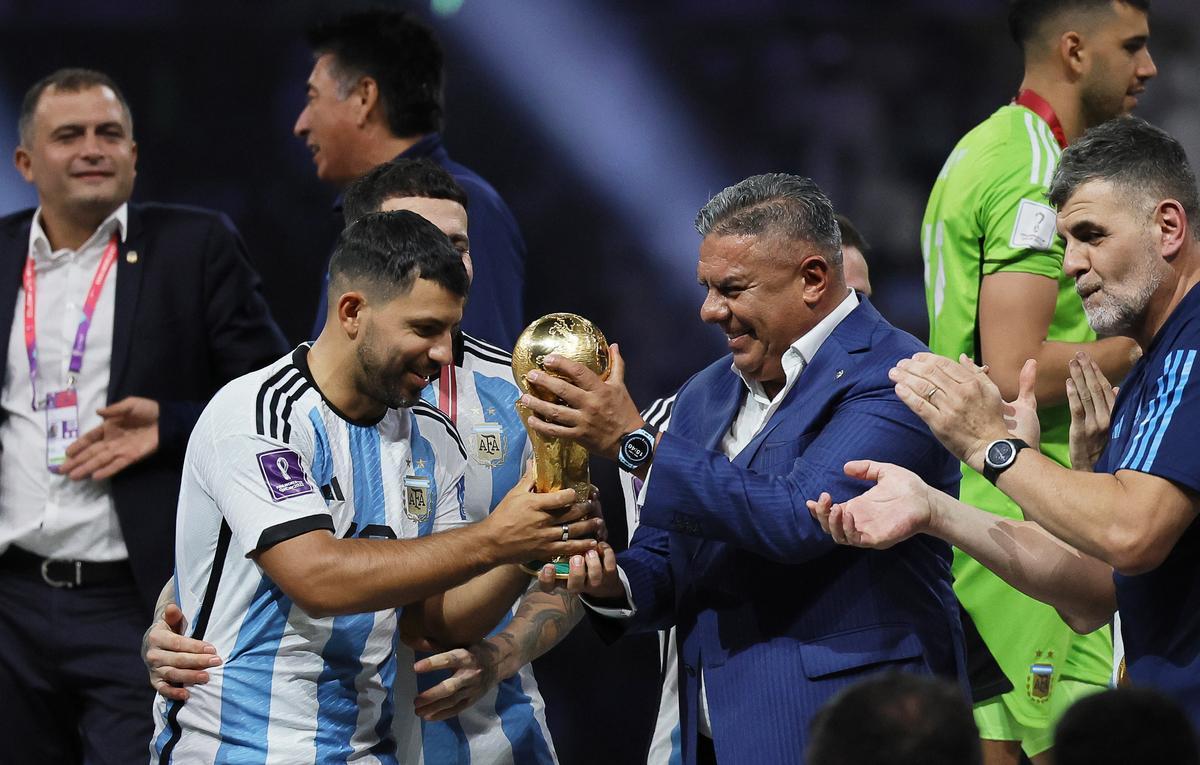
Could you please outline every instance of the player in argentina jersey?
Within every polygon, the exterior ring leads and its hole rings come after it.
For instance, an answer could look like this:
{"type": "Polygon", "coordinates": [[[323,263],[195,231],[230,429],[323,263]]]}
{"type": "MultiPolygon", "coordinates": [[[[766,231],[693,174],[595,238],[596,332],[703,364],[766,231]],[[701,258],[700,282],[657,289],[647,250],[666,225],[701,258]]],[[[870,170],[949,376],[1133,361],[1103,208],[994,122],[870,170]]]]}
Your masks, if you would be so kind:
{"type": "Polygon", "coordinates": [[[460,319],[468,279],[460,256],[436,228],[412,212],[370,215],[344,231],[331,264],[331,306],[326,328],[312,346],[226,386],[207,407],[189,444],[180,501],[175,585],[192,640],[205,639],[225,663],[208,670],[209,682],[192,688],[186,701],[159,700],[151,749],[153,762],[397,762],[392,726],[397,607],[403,606],[403,631],[453,644],[479,639],[529,583],[513,562],[591,549],[595,541],[580,539],[601,529],[588,504],[572,505],[573,491],[534,495],[526,477],[483,522],[468,525],[464,508],[465,451],[446,417],[419,401],[420,390],[441,365],[451,361],[451,339],[460,319]],[[430,535],[434,522],[458,528],[430,535]]]}
{"type": "MultiPolygon", "coordinates": [[[[1147,3],[1134,0],[1018,0],[1010,6],[1010,27],[1024,54],[1025,74],[1018,97],[970,131],[953,149],[935,181],[923,221],[921,238],[932,351],[955,360],[961,353],[984,365],[1006,399],[1014,399],[1025,360],[1037,359],[1036,396],[1041,407],[1042,453],[1066,465],[1069,416],[1064,385],[1070,361],[1079,350],[1091,354],[1110,378],[1119,381],[1137,357],[1137,347],[1127,338],[1098,339],[1087,323],[1073,280],[1062,271],[1063,249],[1055,231],[1055,212],[1047,203],[1046,190],[1063,147],[1090,126],[1133,109],[1137,95],[1156,71],[1148,51],[1147,3]]],[[[1017,592],[959,550],[954,551],[955,592],[1014,689],[976,704],[987,764],[1018,762],[1018,741],[1031,758],[1050,749],[1053,722],[1079,693],[1106,687],[1112,666],[1111,638],[1107,629],[1090,636],[1075,636],[1052,609],[1017,592]]],[[[1011,518],[1022,518],[1019,508],[977,473],[964,466],[961,493],[962,501],[1011,518]]],[[[982,678],[973,678],[982,697],[982,678]]]]}
{"type": "MultiPolygon", "coordinates": [[[[534,590],[526,594],[487,639],[469,647],[431,655],[422,651],[416,676],[406,671],[415,657],[405,645],[398,645],[400,670],[395,682],[395,735],[403,762],[507,763],[556,761],[554,747],[545,720],[544,704],[529,664],[566,635],[582,616],[576,599],[561,592],[547,594],[534,590]]],[[[438,408],[461,430],[468,455],[464,497],[465,514],[470,521],[486,518],[518,480],[528,451],[528,438],[512,404],[520,394],[513,381],[508,353],[457,332],[454,341],[455,366],[443,368],[434,384],[423,389],[422,398],[438,408]]],[[[436,225],[462,255],[470,275],[470,264],[465,193],[448,173],[427,160],[398,160],[379,166],[346,188],[343,205],[348,224],[373,211],[414,211],[436,225]]],[[[210,655],[181,645],[164,622],[148,631],[146,660],[152,669],[152,683],[162,693],[180,697],[186,692],[163,681],[187,685],[204,681],[210,655]]]]}

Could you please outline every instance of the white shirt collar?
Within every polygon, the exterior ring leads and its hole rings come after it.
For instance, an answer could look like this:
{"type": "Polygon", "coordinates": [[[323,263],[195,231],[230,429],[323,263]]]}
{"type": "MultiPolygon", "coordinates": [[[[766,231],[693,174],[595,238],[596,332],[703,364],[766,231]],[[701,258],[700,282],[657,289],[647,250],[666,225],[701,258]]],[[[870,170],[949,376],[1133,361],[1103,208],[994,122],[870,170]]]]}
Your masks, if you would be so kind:
{"type": "MultiPolygon", "coordinates": [[[[128,203],[123,203],[100,224],[92,235],[78,250],[82,251],[97,242],[110,236],[115,227],[121,241],[125,241],[128,222],[128,203]]],[[[42,210],[40,205],[35,211],[31,224],[29,243],[29,252],[34,254],[35,259],[40,258],[50,258],[57,254],[51,247],[48,238],[40,222],[42,210]]]]}
{"type": "MultiPolygon", "coordinates": [[[[815,326],[795,341],[791,345],[784,353],[781,361],[785,375],[785,385],[778,395],[785,395],[808,363],[814,356],[839,323],[857,307],[859,303],[856,293],[851,289],[845,299],[815,326]]],[[[771,399],[757,381],[746,379],[734,365],[731,369],[740,377],[750,393],[764,403],[769,403],[771,399]]]]}

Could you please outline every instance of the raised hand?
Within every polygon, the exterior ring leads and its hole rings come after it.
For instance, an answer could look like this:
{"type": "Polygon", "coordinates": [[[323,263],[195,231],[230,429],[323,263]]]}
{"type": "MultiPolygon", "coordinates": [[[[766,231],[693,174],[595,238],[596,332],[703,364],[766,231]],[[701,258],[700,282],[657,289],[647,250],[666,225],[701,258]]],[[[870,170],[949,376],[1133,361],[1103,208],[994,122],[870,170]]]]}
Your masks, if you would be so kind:
{"type": "Polygon", "coordinates": [[[1040,421],[1037,415],[1037,402],[1035,392],[1036,385],[1037,363],[1036,359],[1028,359],[1023,366],[1018,379],[1018,394],[1015,400],[1003,404],[1004,421],[1011,435],[1024,441],[1035,449],[1040,449],[1040,421]]]}
{"type": "Polygon", "coordinates": [[[159,405],[156,400],[131,396],[96,411],[104,419],[101,425],[81,435],[67,450],[67,458],[59,471],[74,480],[90,479],[101,480],[108,478],[157,451],[159,443],[158,433],[159,405]]]}
{"type": "Polygon", "coordinates": [[[610,375],[605,381],[584,365],[556,355],[546,356],[545,368],[555,374],[537,371],[528,373],[527,378],[531,385],[562,403],[557,403],[526,394],[519,403],[533,414],[527,420],[532,429],[546,437],[570,439],[587,448],[589,452],[612,459],[616,457],[622,436],[644,425],[644,421],[624,384],[624,362],[616,343],[610,345],[610,375]]]}
{"type": "Polygon", "coordinates": [[[977,471],[981,471],[987,446],[994,440],[1006,438],[1009,434],[1004,415],[1004,405],[999,390],[983,369],[962,354],[958,362],[930,353],[924,352],[902,360],[888,373],[894,383],[897,396],[928,425],[940,442],[957,457],[977,471]]]}
{"type": "Polygon", "coordinates": [[[1069,433],[1069,454],[1072,469],[1090,472],[1109,441],[1109,427],[1118,389],[1110,384],[1095,361],[1085,353],[1080,352],[1069,363],[1070,378],[1066,382],[1067,399],[1071,414],[1071,421],[1069,433]]]}

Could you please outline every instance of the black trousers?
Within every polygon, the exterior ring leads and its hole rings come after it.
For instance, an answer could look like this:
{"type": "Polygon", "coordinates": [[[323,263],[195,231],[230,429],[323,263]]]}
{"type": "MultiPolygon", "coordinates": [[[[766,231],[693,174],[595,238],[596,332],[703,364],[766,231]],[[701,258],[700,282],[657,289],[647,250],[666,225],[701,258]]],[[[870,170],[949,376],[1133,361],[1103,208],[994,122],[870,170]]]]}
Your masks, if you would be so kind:
{"type": "Polygon", "coordinates": [[[697,761],[698,765],[717,765],[713,739],[701,734],[697,735],[697,761]]]}
{"type": "Polygon", "coordinates": [[[140,657],[140,642],[148,621],[131,580],[73,589],[54,588],[44,582],[39,574],[0,571],[0,718],[6,733],[0,739],[0,765],[77,763],[126,765],[148,761],[153,722],[151,709],[154,695],[140,657]]]}

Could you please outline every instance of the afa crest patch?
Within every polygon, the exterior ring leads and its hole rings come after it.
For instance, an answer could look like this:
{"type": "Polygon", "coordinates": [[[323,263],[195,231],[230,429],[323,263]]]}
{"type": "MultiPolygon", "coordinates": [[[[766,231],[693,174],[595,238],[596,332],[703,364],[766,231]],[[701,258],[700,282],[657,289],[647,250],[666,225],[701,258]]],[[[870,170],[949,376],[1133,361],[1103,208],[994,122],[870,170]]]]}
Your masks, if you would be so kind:
{"type": "Polygon", "coordinates": [[[507,446],[507,436],[500,424],[485,422],[474,427],[471,436],[472,458],[479,464],[493,469],[503,464],[506,458],[507,446]]]}
{"type": "Polygon", "coordinates": [[[431,479],[423,476],[410,475],[403,479],[404,491],[404,508],[406,516],[411,520],[418,523],[428,520],[432,514],[431,487],[431,479]]]}

